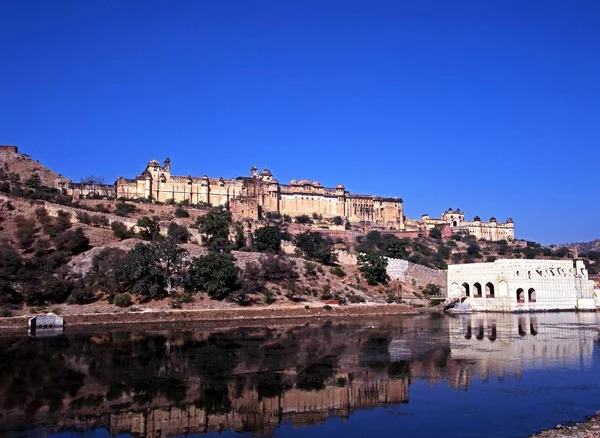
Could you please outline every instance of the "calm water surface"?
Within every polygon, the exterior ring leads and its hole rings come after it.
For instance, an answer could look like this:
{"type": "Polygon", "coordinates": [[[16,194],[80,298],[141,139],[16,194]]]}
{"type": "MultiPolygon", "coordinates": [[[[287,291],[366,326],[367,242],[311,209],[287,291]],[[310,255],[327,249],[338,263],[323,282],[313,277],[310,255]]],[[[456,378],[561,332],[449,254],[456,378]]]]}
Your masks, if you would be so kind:
{"type": "Polygon", "coordinates": [[[460,317],[414,317],[355,320],[270,323],[265,327],[210,327],[203,325],[169,325],[74,331],[51,337],[0,337],[0,436],[97,437],[123,436],[146,437],[184,436],[369,437],[376,436],[521,437],[560,423],[579,421],[600,409],[600,368],[599,315],[563,313],[527,315],[471,315],[460,317]]]}

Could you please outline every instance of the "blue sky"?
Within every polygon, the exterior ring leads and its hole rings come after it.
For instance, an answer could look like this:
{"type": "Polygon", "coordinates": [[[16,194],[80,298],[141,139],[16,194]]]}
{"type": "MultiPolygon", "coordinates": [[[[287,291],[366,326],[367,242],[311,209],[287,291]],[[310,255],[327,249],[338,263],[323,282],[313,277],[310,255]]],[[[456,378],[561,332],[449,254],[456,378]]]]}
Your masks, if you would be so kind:
{"type": "Polygon", "coordinates": [[[149,159],[171,157],[173,174],[236,176],[249,173],[250,166],[268,167],[282,183],[294,178],[316,180],[326,185],[344,184],[349,191],[403,197],[407,216],[437,215],[448,207],[461,208],[469,216],[515,218],[517,237],[549,243],[589,240],[600,237],[600,215],[598,162],[600,151],[600,2],[593,0],[438,1],[266,0],[250,1],[0,0],[0,144],[17,144],[25,152],[74,180],[90,174],[103,175],[107,181],[140,173],[149,159]]]}

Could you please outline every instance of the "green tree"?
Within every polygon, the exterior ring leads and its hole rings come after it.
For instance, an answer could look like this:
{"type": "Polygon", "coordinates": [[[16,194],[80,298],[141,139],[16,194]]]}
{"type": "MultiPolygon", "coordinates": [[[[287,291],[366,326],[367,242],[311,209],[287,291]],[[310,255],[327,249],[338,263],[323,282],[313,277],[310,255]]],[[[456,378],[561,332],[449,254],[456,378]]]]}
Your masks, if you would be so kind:
{"type": "Polygon", "coordinates": [[[197,217],[196,224],[203,235],[202,240],[211,252],[229,252],[231,247],[229,240],[230,227],[232,223],[231,213],[225,208],[221,206],[210,209],[205,215],[197,217]]]}
{"type": "Polygon", "coordinates": [[[301,224],[311,224],[312,222],[312,220],[308,215],[304,214],[305,215],[300,215],[295,218],[296,223],[301,224]]]}
{"type": "Polygon", "coordinates": [[[339,226],[344,224],[344,219],[340,216],[335,216],[333,219],[333,224],[339,226]]]}
{"type": "Polygon", "coordinates": [[[298,272],[297,272],[295,263],[290,259],[283,255],[270,254],[270,255],[261,256],[258,260],[261,268],[261,276],[263,280],[277,283],[286,280],[296,280],[299,276],[298,272]]]}
{"type": "Polygon", "coordinates": [[[160,230],[159,219],[156,215],[151,218],[144,216],[138,220],[136,225],[139,229],[139,234],[142,239],[147,240],[161,240],[160,230]]]}
{"type": "Polygon", "coordinates": [[[184,209],[179,207],[177,208],[176,208],[174,212],[174,216],[177,218],[187,218],[190,216],[188,212],[184,209]]]}
{"type": "Polygon", "coordinates": [[[90,247],[88,239],[81,228],[76,228],[78,229],[64,231],[55,237],[53,240],[57,250],[62,251],[69,255],[76,255],[88,250],[90,247]]]}
{"type": "Polygon", "coordinates": [[[124,284],[126,289],[146,299],[158,298],[169,294],[182,280],[185,267],[184,262],[187,252],[170,239],[162,242],[154,242],[150,244],[137,244],[122,260],[117,269],[117,278],[124,284]]]}
{"type": "Polygon", "coordinates": [[[438,228],[432,228],[429,233],[429,237],[435,239],[441,239],[442,237],[442,233],[440,229],[438,228]]]}
{"type": "Polygon", "coordinates": [[[406,259],[410,254],[410,243],[409,239],[399,239],[394,236],[390,236],[385,242],[385,248],[384,255],[391,258],[402,259],[406,259]]]}
{"type": "Polygon", "coordinates": [[[116,237],[120,240],[131,238],[135,235],[131,232],[124,223],[117,221],[111,223],[111,228],[115,237],[116,237]]]}
{"type": "Polygon", "coordinates": [[[167,233],[168,237],[172,240],[177,243],[187,243],[189,239],[190,235],[189,231],[188,231],[187,227],[172,222],[169,225],[167,233]]]}
{"type": "Polygon", "coordinates": [[[85,288],[92,294],[98,291],[105,293],[112,296],[123,291],[123,287],[117,276],[117,271],[123,259],[127,257],[127,252],[120,248],[103,248],[99,253],[95,255],[92,261],[92,266],[84,279],[85,288]]]}
{"type": "Polygon", "coordinates": [[[255,231],[254,236],[254,246],[257,251],[262,252],[271,252],[276,253],[281,250],[281,246],[282,234],[280,228],[276,226],[266,226],[255,231]]]}
{"type": "Polygon", "coordinates": [[[120,202],[116,204],[115,210],[115,214],[119,216],[128,217],[128,215],[136,210],[136,206],[135,205],[123,202],[120,202]]]}
{"type": "Polygon", "coordinates": [[[24,185],[29,188],[34,189],[39,188],[42,184],[41,180],[38,174],[34,173],[25,181],[24,185]]]}
{"type": "Polygon", "coordinates": [[[230,296],[231,293],[239,288],[238,279],[239,270],[235,264],[235,259],[230,254],[222,253],[210,253],[206,255],[194,258],[191,262],[188,272],[185,285],[187,290],[192,291],[201,291],[205,292],[214,299],[222,300],[230,296]]]}
{"type": "Polygon", "coordinates": [[[387,273],[387,259],[379,253],[372,251],[364,253],[360,253],[358,257],[358,262],[359,268],[369,285],[385,284],[389,281],[389,277],[387,273]]]}
{"type": "Polygon", "coordinates": [[[423,292],[426,296],[430,296],[439,295],[441,292],[441,288],[439,285],[432,283],[428,283],[423,290],[423,292]]]}
{"type": "Polygon", "coordinates": [[[306,231],[295,236],[295,243],[298,249],[302,254],[306,258],[326,264],[330,265],[336,262],[337,258],[333,252],[333,244],[332,240],[323,238],[322,234],[318,232],[306,231]]]}
{"type": "Polygon", "coordinates": [[[17,225],[17,229],[15,235],[19,243],[19,245],[22,249],[27,251],[30,250],[35,240],[36,235],[38,231],[35,220],[26,218],[22,216],[17,216],[15,219],[15,224],[17,225]]]}
{"type": "Polygon", "coordinates": [[[479,258],[481,257],[480,250],[480,246],[476,243],[471,243],[467,248],[467,255],[472,257],[479,258]]]}

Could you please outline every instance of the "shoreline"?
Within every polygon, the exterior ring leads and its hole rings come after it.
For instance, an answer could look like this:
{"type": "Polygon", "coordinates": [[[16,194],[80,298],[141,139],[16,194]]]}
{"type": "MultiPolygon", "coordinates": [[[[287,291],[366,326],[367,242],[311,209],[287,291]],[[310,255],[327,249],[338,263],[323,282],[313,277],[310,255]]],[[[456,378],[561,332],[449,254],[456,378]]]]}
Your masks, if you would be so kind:
{"type": "MultiPolygon", "coordinates": [[[[323,306],[306,308],[302,306],[223,309],[167,310],[133,312],[129,311],[120,312],[74,314],[59,315],[64,318],[65,327],[71,327],[97,325],[120,325],[127,324],[196,321],[205,322],[259,320],[309,319],[326,317],[330,318],[372,316],[414,316],[420,313],[408,305],[400,304],[380,304],[376,305],[332,306],[328,311],[323,306]]],[[[28,330],[28,321],[33,315],[27,316],[4,317],[0,318],[0,330],[28,330]]]]}
{"type": "Polygon", "coordinates": [[[587,417],[585,421],[577,423],[563,425],[559,423],[555,428],[548,430],[544,430],[538,433],[531,435],[530,438],[600,438],[600,410],[594,414],[587,417]]]}

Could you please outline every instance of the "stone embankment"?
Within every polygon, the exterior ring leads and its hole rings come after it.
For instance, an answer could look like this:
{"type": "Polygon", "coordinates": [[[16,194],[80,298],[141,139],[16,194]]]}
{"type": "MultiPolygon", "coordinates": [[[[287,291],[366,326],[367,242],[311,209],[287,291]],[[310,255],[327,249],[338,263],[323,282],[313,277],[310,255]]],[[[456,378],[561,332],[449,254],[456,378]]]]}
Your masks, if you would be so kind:
{"type": "Polygon", "coordinates": [[[406,261],[401,259],[388,258],[387,272],[392,280],[398,280],[411,285],[417,288],[421,288],[430,283],[440,286],[442,292],[445,294],[447,287],[447,271],[433,269],[406,261]]]}
{"type": "Polygon", "coordinates": [[[555,429],[544,431],[533,435],[530,437],[541,438],[600,438],[600,410],[595,415],[589,418],[588,421],[571,425],[557,425],[555,429]]]}
{"type": "MultiPolygon", "coordinates": [[[[272,319],[312,318],[319,317],[336,318],[374,316],[407,315],[417,315],[414,309],[406,305],[400,304],[372,305],[364,305],[333,306],[328,310],[321,306],[311,306],[307,309],[303,306],[220,309],[151,311],[134,312],[126,310],[109,313],[101,313],[70,315],[64,315],[65,326],[142,323],[194,321],[228,321],[272,319]]],[[[0,318],[0,329],[26,330],[28,326],[28,320],[32,315],[22,317],[0,318]]]]}

